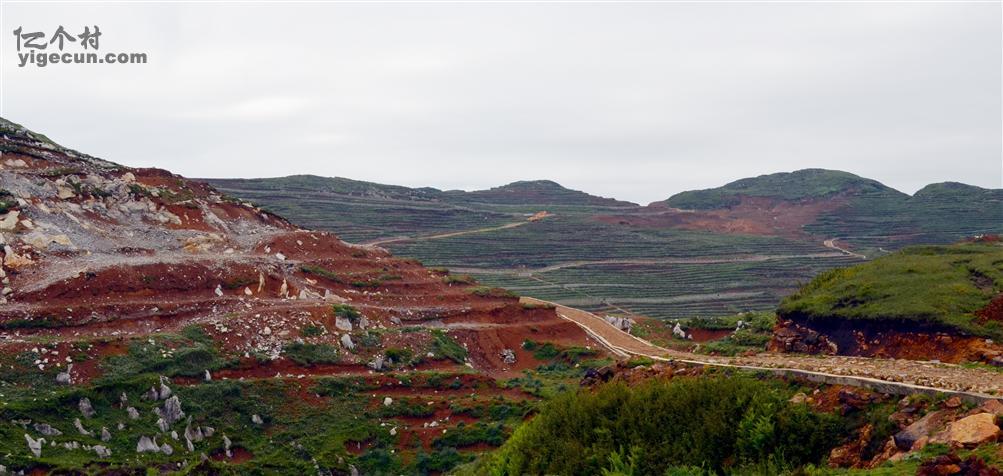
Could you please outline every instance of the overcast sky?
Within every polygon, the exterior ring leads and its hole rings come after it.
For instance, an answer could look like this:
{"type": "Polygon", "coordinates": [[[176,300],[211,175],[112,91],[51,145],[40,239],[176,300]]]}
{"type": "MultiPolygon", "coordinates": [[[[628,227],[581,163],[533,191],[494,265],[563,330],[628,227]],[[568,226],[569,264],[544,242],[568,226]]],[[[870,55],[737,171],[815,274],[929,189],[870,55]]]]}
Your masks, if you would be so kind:
{"type": "MultiPolygon", "coordinates": [[[[6,4],[2,5],[2,114],[70,147],[123,164],[159,167],[193,177],[259,177],[309,173],[412,186],[476,189],[527,179],[553,179],[568,187],[645,204],[683,190],[717,186],[741,177],[813,167],[848,170],[911,193],[927,183],[953,180],[998,189],[1003,175],[1001,105],[1001,5],[996,3],[514,4],[100,4],[6,4]],[[147,65],[59,65],[18,67],[13,30],[54,32],[59,24],[75,35],[87,24],[101,27],[100,52],[146,52],[147,65]]],[[[66,51],[83,51],[74,43],[66,51]]]]}

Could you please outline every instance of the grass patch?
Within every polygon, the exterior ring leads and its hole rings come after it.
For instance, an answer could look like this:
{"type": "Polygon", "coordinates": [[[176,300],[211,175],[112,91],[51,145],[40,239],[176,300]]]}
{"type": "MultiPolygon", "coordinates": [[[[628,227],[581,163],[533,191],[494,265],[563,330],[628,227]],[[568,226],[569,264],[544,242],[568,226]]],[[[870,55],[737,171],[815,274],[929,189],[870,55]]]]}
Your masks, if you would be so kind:
{"type": "Polygon", "coordinates": [[[336,348],[328,344],[311,344],[294,342],[288,345],[283,348],[283,353],[286,357],[300,365],[309,366],[316,364],[331,364],[340,362],[340,357],[336,348]]]}
{"type": "Polygon", "coordinates": [[[323,267],[311,265],[303,265],[299,268],[304,273],[320,277],[336,283],[341,283],[342,281],[336,273],[323,267]]]}
{"type": "Polygon", "coordinates": [[[1003,326],[994,321],[980,321],[974,313],[985,307],[994,296],[1003,290],[1003,247],[977,244],[962,244],[950,246],[926,246],[914,247],[849,268],[836,269],[823,273],[781,303],[779,312],[784,318],[866,320],[911,322],[955,329],[960,332],[998,339],[1003,337],[1003,326]]]}

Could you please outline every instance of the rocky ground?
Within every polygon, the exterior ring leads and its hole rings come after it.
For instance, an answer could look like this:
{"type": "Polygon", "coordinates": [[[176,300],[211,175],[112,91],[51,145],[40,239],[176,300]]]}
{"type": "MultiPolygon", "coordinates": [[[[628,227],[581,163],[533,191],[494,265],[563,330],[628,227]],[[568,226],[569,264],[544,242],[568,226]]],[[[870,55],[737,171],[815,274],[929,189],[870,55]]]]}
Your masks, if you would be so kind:
{"type": "MultiPolygon", "coordinates": [[[[155,461],[198,462],[200,457],[241,463],[256,457],[234,434],[245,430],[229,427],[220,429],[211,416],[190,407],[198,387],[213,388],[225,381],[250,382],[244,390],[265,399],[269,381],[296,396],[274,402],[281,407],[357,394],[360,388],[386,388],[373,404],[357,411],[384,412],[379,405],[396,397],[418,396],[434,411],[402,410],[412,421],[381,429],[384,437],[413,451],[451,447],[448,442],[431,446],[444,431],[464,422],[449,406],[471,398],[471,391],[452,401],[440,394],[442,376],[423,383],[421,373],[455,375],[455,392],[473,388],[473,393],[519,402],[534,396],[495,384],[497,379],[520,375],[542,363],[521,345],[529,339],[561,347],[593,347],[599,357],[604,351],[578,327],[557,317],[552,307],[524,305],[503,291],[480,286],[396,257],[381,248],[344,244],[336,235],[297,228],[278,216],[225,196],[208,186],[158,169],[127,168],[58,146],[44,137],[6,121],[0,122],[0,393],[7,468],[85,466],[94,462],[141,462],[138,456],[156,454],[155,461]],[[316,387],[292,381],[327,377],[359,377],[360,387],[325,396],[316,387]],[[46,395],[45,406],[21,404],[31,387],[46,395]],[[418,383],[396,377],[385,382],[379,376],[400,371],[418,372],[418,383]]],[[[278,417],[251,411],[240,425],[247,431],[270,428],[278,417]]],[[[354,454],[331,449],[323,463],[347,471],[354,454]]],[[[357,444],[355,456],[364,456],[377,440],[357,444]]]]}

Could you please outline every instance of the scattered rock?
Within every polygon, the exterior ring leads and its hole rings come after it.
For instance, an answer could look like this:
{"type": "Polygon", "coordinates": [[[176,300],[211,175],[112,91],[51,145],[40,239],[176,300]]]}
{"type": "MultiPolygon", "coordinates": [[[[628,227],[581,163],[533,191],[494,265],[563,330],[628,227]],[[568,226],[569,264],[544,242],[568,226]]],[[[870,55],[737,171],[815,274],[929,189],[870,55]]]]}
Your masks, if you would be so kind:
{"type": "Polygon", "coordinates": [[[112,438],[112,436],[107,427],[102,427],[100,439],[104,442],[109,442],[112,438]]]}
{"type": "Polygon", "coordinates": [[[136,453],[153,452],[160,452],[160,447],[156,444],[155,439],[153,440],[146,436],[142,436],[139,440],[137,444],[136,453]]]}
{"type": "Polygon", "coordinates": [[[371,369],[375,371],[382,371],[385,363],[385,358],[381,355],[377,355],[366,365],[371,369]]]}
{"type": "Polygon", "coordinates": [[[957,396],[953,396],[949,398],[944,402],[944,408],[952,409],[959,408],[962,404],[961,398],[957,396]]]}
{"type": "Polygon", "coordinates": [[[102,445],[96,445],[92,447],[98,457],[110,457],[112,453],[110,449],[102,445]]]}
{"type": "Polygon", "coordinates": [[[78,431],[82,435],[90,436],[94,436],[94,433],[84,428],[80,419],[76,418],[74,421],[74,426],[78,431]]]}
{"type": "Polygon", "coordinates": [[[952,446],[974,447],[986,442],[995,441],[1000,434],[1000,429],[996,424],[996,415],[989,413],[980,413],[975,415],[969,416],[953,422],[949,425],[943,438],[952,446]]]}
{"type": "Polygon", "coordinates": [[[681,339],[687,339],[687,333],[682,329],[681,324],[677,322],[673,328],[672,332],[675,337],[681,339]]]}
{"type": "Polygon", "coordinates": [[[162,408],[155,408],[155,412],[159,417],[163,418],[168,425],[172,425],[183,418],[185,414],[182,409],[180,401],[176,395],[166,400],[162,408]]]}
{"type": "Polygon", "coordinates": [[[24,436],[26,440],[29,449],[35,457],[40,457],[42,445],[47,441],[43,438],[39,438],[38,440],[33,439],[30,435],[26,434],[24,436]]]}
{"type": "Polygon", "coordinates": [[[896,446],[903,451],[908,451],[912,449],[915,443],[923,437],[927,437],[942,427],[950,418],[951,414],[946,411],[942,410],[929,413],[893,436],[896,446]]]}
{"type": "Polygon", "coordinates": [[[56,436],[63,435],[61,431],[47,424],[43,423],[34,423],[33,428],[39,433],[46,436],[56,436]]]}
{"type": "Polygon", "coordinates": [[[501,351],[500,354],[502,360],[504,364],[510,365],[516,363],[516,356],[513,350],[506,348],[501,351]]]}
{"type": "Polygon", "coordinates": [[[252,422],[256,425],[261,425],[264,423],[261,417],[257,414],[253,414],[251,418],[252,422]]]}
{"type": "Polygon", "coordinates": [[[78,407],[81,413],[87,418],[93,417],[96,413],[90,401],[87,397],[84,397],[79,400],[78,407]]]}
{"type": "Polygon", "coordinates": [[[65,372],[59,372],[56,376],[56,382],[60,384],[67,385],[71,383],[71,377],[69,371],[65,372]]]}
{"type": "Polygon", "coordinates": [[[393,399],[389,396],[384,398],[383,403],[384,406],[389,406],[393,404],[393,399]]]}
{"type": "Polygon", "coordinates": [[[349,350],[354,350],[355,346],[349,334],[343,334],[341,337],[340,342],[343,347],[349,350]]]}
{"type": "Polygon", "coordinates": [[[129,407],[126,409],[128,415],[130,419],[135,420],[139,418],[140,417],[139,413],[137,409],[133,407],[129,407]]]}

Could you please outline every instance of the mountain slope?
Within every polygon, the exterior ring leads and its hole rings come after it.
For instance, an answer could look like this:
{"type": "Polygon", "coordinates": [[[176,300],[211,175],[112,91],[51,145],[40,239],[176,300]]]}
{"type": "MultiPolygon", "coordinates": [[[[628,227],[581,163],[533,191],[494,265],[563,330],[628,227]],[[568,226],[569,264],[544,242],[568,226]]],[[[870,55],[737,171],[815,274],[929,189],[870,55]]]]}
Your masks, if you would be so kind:
{"type": "Polygon", "coordinates": [[[0,452],[6,455],[0,464],[11,470],[132,474],[147,467],[223,474],[315,472],[413,473],[448,468],[469,458],[456,448],[497,446],[537,398],[530,391],[502,387],[498,381],[564,358],[565,366],[606,355],[575,325],[557,317],[553,308],[521,305],[514,296],[376,249],[347,244],[331,233],[303,230],[270,213],[224,196],[211,187],[158,169],[132,169],[68,150],[13,123],[0,121],[0,193],[6,209],[0,216],[2,299],[0,306],[0,452]],[[528,339],[551,345],[559,353],[538,358],[521,345],[528,339]],[[574,349],[573,357],[562,357],[562,349],[574,349]],[[489,413],[495,405],[510,409],[489,413]]]}
{"type": "Polygon", "coordinates": [[[905,197],[905,195],[878,182],[841,171],[820,169],[804,169],[788,173],[778,173],[739,180],[717,188],[682,192],[674,195],[665,201],[667,205],[676,208],[702,210],[724,208],[739,204],[742,197],[757,197],[788,201],[816,200],[839,195],[888,195],[905,197]]]}

